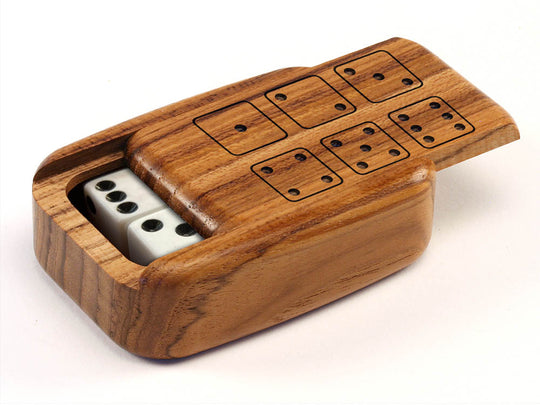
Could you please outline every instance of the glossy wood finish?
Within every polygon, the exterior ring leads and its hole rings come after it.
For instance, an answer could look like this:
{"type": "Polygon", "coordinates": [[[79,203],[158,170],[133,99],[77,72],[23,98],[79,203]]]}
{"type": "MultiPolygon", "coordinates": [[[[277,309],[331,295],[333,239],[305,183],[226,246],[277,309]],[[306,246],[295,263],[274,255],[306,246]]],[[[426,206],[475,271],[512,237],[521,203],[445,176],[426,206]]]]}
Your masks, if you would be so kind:
{"type": "Polygon", "coordinates": [[[377,51],[342,64],[334,68],[334,71],[352,86],[368,100],[375,103],[381,102],[389,99],[422,86],[422,82],[409,70],[389,53],[383,50],[377,51]]]}
{"type": "Polygon", "coordinates": [[[44,161],[34,179],[35,250],[41,265],[118,344],[139,355],[161,358],[187,356],[282,322],[339,298],[407,266],[422,253],[430,238],[435,171],[519,138],[518,131],[508,114],[426,49],[408,40],[393,39],[315,67],[285,69],[243,81],[151,112],[59,150],[44,161]],[[66,193],[82,181],[126,164],[207,239],[141,267],[129,261],[102,236],[70,202],[66,193]],[[438,108],[430,105],[439,99],[438,108]]]}
{"type": "Polygon", "coordinates": [[[243,101],[197,118],[193,122],[210,137],[233,155],[241,155],[285,138],[287,134],[260,111],[248,102],[243,101]],[[236,121],[238,117],[242,117],[242,124],[230,125],[230,123],[236,121]]]}
{"type": "Polygon", "coordinates": [[[329,122],[352,113],[355,111],[355,107],[350,103],[326,82],[320,76],[308,76],[266,93],[266,98],[282,111],[301,127],[305,129],[312,128],[329,122]]]}

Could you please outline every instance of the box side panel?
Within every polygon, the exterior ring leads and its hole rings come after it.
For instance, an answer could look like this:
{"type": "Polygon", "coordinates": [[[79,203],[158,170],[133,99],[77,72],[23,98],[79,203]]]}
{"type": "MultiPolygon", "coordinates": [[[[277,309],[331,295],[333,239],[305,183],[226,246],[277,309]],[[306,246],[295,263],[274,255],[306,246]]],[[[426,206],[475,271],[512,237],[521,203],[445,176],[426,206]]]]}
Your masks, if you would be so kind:
{"type": "Polygon", "coordinates": [[[245,233],[217,235],[202,242],[197,249],[162,258],[150,265],[142,276],[141,294],[137,303],[139,316],[133,322],[128,341],[135,352],[148,357],[182,357],[208,349],[275,325],[333,301],[398,271],[414,261],[427,246],[431,233],[433,201],[434,167],[430,161],[415,162],[409,166],[407,173],[401,172],[375,198],[368,196],[347,209],[329,214],[323,220],[288,228],[286,222],[278,220],[263,233],[257,234],[253,231],[245,233]]]}
{"type": "Polygon", "coordinates": [[[105,333],[122,346],[126,339],[127,331],[127,321],[134,306],[136,290],[114,279],[89,256],[54,220],[33,200],[34,236],[34,248],[38,261],[47,273],[84,311],[105,333]]]}

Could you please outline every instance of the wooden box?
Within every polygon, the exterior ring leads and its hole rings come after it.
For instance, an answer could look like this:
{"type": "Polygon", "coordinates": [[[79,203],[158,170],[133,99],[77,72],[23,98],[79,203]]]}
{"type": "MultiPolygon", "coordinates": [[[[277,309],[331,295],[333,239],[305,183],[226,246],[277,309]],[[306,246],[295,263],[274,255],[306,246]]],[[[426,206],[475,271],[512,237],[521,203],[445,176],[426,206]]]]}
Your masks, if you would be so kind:
{"type": "Polygon", "coordinates": [[[64,147],[46,158],[36,173],[33,184],[35,243],[36,257],[47,272],[116,343],[138,355],[155,358],[185,357],[275,325],[342,297],[399,270],[413,262],[425,250],[431,235],[435,172],[519,138],[518,131],[510,115],[424,47],[407,40],[395,38],[311,68],[289,68],[265,74],[155,110],[64,147]],[[158,259],[144,267],[127,260],[88,220],[80,202],[80,183],[124,165],[130,168],[206,239],[201,242],[158,259]]]}

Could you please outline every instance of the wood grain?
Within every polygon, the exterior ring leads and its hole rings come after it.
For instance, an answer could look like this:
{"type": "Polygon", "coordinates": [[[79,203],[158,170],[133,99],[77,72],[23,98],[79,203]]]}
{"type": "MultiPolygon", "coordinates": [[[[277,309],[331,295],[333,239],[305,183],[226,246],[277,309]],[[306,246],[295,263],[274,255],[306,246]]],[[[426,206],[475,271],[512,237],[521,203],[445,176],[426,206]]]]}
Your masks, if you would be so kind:
{"type": "Polygon", "coordinates": [[[280,140],[286,137],[286,133],[252,105],[246,102],[241,102],[210,113],[198,118],[193,122],[210,137],[229,152],[234,155],[241,155],[280,140]],[[238,117],[242,117],[242,123],[237,123],[238,117]]]}
{"type": "Polygon", "coordinates": [[[320,77],[316,76],[309,76],[266,93],[266,98],[282,111],[301,127],[306,129],[315,127],[329,122],[354,112],[356,108],[320,77]]]}
{"type": "Polygon", "coordinates": [[[338,74],[368,100],[376,103],[384,101],[422,86],[422,82],[409,70],[389,53],[385,51],[377,51],[345,63],[335,67],[334,71],[338,74]]]}
{"type": "Polygon", "coordinates": [[[35,254],[46,271],[112,339],[131,352],[154,358],[183,357],[234,340],[284,321],[342,297],[407,266],[423,252],[430,238],[435,171],[517,139],[518,131],[510,115],[426,49],[410,41],[395,38],[312,68],[291,68],[265,74],[164,107],[72,144],[50,155],[39,168],[33,181],[35,254]],[[73,205],[67,194],[80,183],[126,164],[207,239],[159,259],[144,268],[129,261],[73,205]],[[440,100],[440,108],[430,108],[430,102],[440,100]],[[419,132],[410,128],[414,125],[422,127],[419,132]]]}
{"type": "Polygon", "coordinates": [[[379,169],[395,163],[410,156],[409,152],[400,145],[373,122],[366,122],[324,138],[321,141],[326,148],[358,174],[367,174],[379,169]]]}

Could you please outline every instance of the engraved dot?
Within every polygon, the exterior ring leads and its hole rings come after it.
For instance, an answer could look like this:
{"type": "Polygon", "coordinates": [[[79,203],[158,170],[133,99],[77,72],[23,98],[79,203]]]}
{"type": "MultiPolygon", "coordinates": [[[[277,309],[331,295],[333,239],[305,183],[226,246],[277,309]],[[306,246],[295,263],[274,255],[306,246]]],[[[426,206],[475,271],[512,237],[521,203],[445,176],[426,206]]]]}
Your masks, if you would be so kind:
{"type": "Polygon", "coordinates": [[[431,136],[424,136],[423,139],[426,143],[430,143],[434,142],[435,139],[431,136]]]}
{"type": "Polygon", "coordinates": [[[359,169],[364,169],[368,168],[368,164],[365,162],[362,161],[357,163],[357,167],[361,168],[359,169]]]}
{"type": "Polygon", "coordinates": [[[300,191],[298,189],[292,188],[288,190],[288,193],[294,196],[298,196],[300,193],[300,191]]]}
{"type": "Polygon", "coordinates": [[[141,224],[141,227],[144,231],[149,232],[156,232],[162,229],[163,225],[162,221],[155,219],[148,219],[141,224]]]}
{"type": "Polygon", "coordinates": [[[248,128],[244,125],[240,124],[235,126],[235,130],[239,132],[245,132],[247,129],[248,128]]]}
{"type": "Polygon", "coordinates": [[[402,83],[407,86],[409,86],[413,84],[413,80],[412,80],[409,78],[404,78],[403,80],[402,78],[402,83]]]}
{"type": "Polygon", "coordinates": [[[336,147],[340,147],[342,146],[342,142],[338,140],[333,140],[330,142],[331,146],[336,147]]]}
{"type": "Polygon", "coordinates": [[[363,129],[363,132],[368,135],[371,135],[375,133],[374,129],[370,127],[367,127],[363,129]]]}
{"type": "Polygon", "coordinates": [[[374,79],[378,80],[382,80],[386,77],[381,73],[375,73],[373,76],[374,79]]]}
{"type": "Polygon", "coordinates": [[[372,148],[368,145],[364,145],[360,146],[360,149],[365,152],[367,152],[371,151],[372,148]]]}
{"type": "Polygon", "coordinates": [[[356,71],[354,69],[350,68],[346,68],[345,70],[344,68],[344,73],[350,76],[354,75],[355,73],[356,75],[356,71]]]}
{"type": "Polygon", "coordinates": [[[321,180],[326,183],[331,183],[333,180],[334,179],[330,176],[326,175],[321,177],[321,180]]]}
{"type": "Polygon", "coordinates": [[[261,168],[261,172],[268,174],[272,173],[273,171],[273,169],[271,167],[265,166],[261,168]]]}
{"type": "Polygon", "coordinates": [[[122,201],[127,197],[126,193],[125,193],[122,191],[116,190],[118,191],[113,191],[109,193],[106,195],[106,199],[111,202],[118,202],[122,201]]]}
{"type": "Polygon", "coordinates": [[[437,109],[441,107],[441,105],[437,102],[432,102],[429,104],[430,108],[435,109],[437,109]]]}
{"type": "Polygon", "coordinates": [[[453,116],[452,114],[447,112],[442,114],[442,118],[446,120],[450,120],[454,117],[453,116]]]}
{"type": "Polygon", "coordinates": [[[335,109],[339,111],[344,111],[346,109],[346,105],[341,103],[339,103],[335,105],[335,109]]]}
{"type": "Polygon", "coordinates": [[[275,95],[275,99],[279,101],[283,101],[287,99],[287,96],[285,94],[279,93],[275,95]]]}
{"type": "Polygon", "coordinates": [[[95,185],[95,188],[100,191],[109,191],[113,189],[116,185],[113,181],[108,180],[104,180],[99,182],[95,185]]]}
{"type": "Polygon", "coordinates": [[[465,129],[465,125],[462,124],[462,123],[458,123],[454,125],[454,127],[456,130],[460,130],[460,131],[465,129]]]}
{"type": "Polygon", "coordinates": [[[306,160],[306,156],[303,154],[299,153],[294,156],[296,160],[300,161],[304,161],[306,160]]]}
{"type": "Polygon", "coordinates": [[[181,223],[175,228],[175,232],[179,235],[184,237],[188,237],[193,235],[196,233],[194,229],[187,223],[181,223]]]}
{"type": "Polygon", "coordinates": [[[389,154],[393,156],[398,156],[400,155],[400,151],[396,149],[391,149],[390,151],[389,149],[389,154]]]}
{"type": "Polygon", "coordinates": [[[117,211],[124,214],[127,214],[135,212],[138,208],[138,206],[136,203],[132,202],[124,202],[117,206],[117,211]]]}
{"type": "Polygon", "coordinates": [[[422,131],[422,127],[418,125],[413,125],[409,128],[414,132],[418,132],[422,131]]]}
{"type": "Polygon", "coordinates": [[[399,113],[398,118],[401,121],[405,121],[409,120],[409,116],[405,114],[400,114],[399,113]]]}

